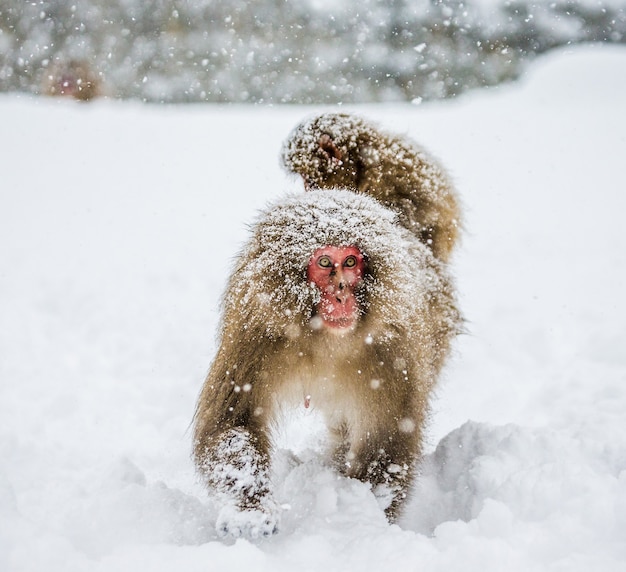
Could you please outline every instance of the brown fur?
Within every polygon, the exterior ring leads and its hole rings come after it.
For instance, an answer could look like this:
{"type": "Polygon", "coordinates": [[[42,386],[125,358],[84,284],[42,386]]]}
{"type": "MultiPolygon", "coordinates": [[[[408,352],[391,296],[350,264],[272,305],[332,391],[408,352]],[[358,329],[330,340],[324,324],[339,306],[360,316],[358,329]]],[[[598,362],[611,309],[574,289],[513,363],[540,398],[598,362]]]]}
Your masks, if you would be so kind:
{"type": "MultiPolygon", "coordinates": [[[[265,518],[259,534],[272,534],[278,525],[278,514],[268,482],[271,456],[270,427],[281,405],[302,406],[306,395],[324,415],[333,437],[332,455],[340,473],[371,483],[376,493],[383,493],[379,486],[385,485],[391,502],[385,511],[392,522],[397,517],[419,458],[428,399],[460,323],[451,282],[442,263],[435,259],[431,252],[395,222],[393,214],[369,198],[346,191],[317,191],[293,197],[265,211],[253,229],[253,236],[238,261],[226,291],[220,345],[198,401],[194,431],[194,457],[208,484],[241,512],[261,512],[265,518]],[[305,279],[309,256],[320,246],[329,245],[355,245],[367,256],[368,268],[359,294],[361,317],[354,330],[339,335],[317,327],[313,319],[319,294],[305,279]],[[235,435],[241,438],[236,450],[244,450],[253,480],[236,477],[241,460],[226,443],[235,435]]],[[[223,533],[246,534],[227,520],[220,525],[223,533]]]]}
{"type": "Polygon", "coordinates": [[[46,95],[72,97],[80,101],[89,101],[101,95],[101,81],[88,62],[83,60],[70,60],[65,62],[56,62],[46,73],[43,86],[43,91],[46,95]]]}
{"type": "Polygon", "coordinates": [[[327,113],[303,122],[291,134],[283,146],[282,161],[286,169],[303,177],[306,187],[326,189],[345,188],[370,195],[399,214],[399,222],[430,247],[438,258],[447,262],[458,239],[461,221],[459,204],[452,182],[441,166],[423,149],[407,138],[384,133],[361,118],[347,114],[327,113]]]}

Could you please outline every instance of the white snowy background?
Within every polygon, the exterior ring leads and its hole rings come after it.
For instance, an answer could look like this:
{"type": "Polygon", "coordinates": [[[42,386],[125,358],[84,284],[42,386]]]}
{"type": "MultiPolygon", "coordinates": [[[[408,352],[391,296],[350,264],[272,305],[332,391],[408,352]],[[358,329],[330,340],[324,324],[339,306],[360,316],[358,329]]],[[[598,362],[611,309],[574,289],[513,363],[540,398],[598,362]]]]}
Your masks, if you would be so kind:
{"type": "Polygon", "coordinates": [[[213,531],[216,509],[195,476],[190,457],[190,424],[197,395],[215,349],[220,297],[234,257],[258,208],[300,184],[279,170],[279,146],[297,121],[321,108],[232,106],[156,107],[100,101],[90,104],[3,95],[0,107],[0,570],[12,572],[133,571],[440,571],[626,571],[626,176],[626,49],[590,46],[552,53],[535,64],[523,82],[436,104],[350,107],[392,131],[405,132],[435,153],[453,173],[465,205],[467,232],[453,263],[469,333],[459,339],[433,406],[424,466],[401,525],[389,527],[366,485],[338,477],[306,443],[308,420],[302,416],[283,438],[299,455],[298,463],[284,451],[277,454],[276,487],[279,502],[288,505],[281,534],[260,543],[219,541],[213,531]]]}

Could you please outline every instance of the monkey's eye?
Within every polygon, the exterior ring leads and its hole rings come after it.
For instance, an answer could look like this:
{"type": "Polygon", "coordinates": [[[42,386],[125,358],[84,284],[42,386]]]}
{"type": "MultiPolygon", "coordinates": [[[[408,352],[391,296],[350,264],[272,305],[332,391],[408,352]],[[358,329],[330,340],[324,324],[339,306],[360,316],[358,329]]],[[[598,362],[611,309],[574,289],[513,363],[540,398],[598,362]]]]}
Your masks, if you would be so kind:
{"type": "Polygon", "coordinates": [[[352,268],[356,266],[357,264],[357,260],[355,256],[348,256],[345,260],[343,264],[344,267],[348,268],[352,268]]]}
{"type": "Polygon", "coordinates": [[[323,268],[332,268],[333,266],[332,260],[327,256],[323,256],[318,259],[318,265],[323,268]]]}

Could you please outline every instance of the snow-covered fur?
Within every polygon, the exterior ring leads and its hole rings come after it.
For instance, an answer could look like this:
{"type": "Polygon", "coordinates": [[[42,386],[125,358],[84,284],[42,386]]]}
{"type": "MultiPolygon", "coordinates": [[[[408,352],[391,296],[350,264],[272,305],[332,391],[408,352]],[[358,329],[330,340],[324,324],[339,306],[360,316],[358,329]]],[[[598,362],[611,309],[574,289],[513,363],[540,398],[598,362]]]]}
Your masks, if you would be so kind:
{"type": "MultiPolygon", "coordinates": [[[[334,439],[331,448],[338,469],[346,475],[368,481],[391,500],[386,512],[393,521],[404,498],[420,451],[421,435],[430,393],[460,322],[452,287],[446,268],[416,237],[397,223],[395,214],[370,197],[343,190],[317,191],[287,197],[271,206],[259,216],[226,289],[220,337],[220,345],[200,397],[195,418],[195,458],[208,483],[242,513],[267,514],[259,534],[271,534],[278,523],[267,480],[270,463],[270,427],[280,406],[310,404],[324,414],[334,439]],[[367,262],[367,271],[357,295],[362,313],[354,330],[338,335],[316,325],[314,311],[320,292],[306,280],[306,269],[313,251],[326,245],[359,247],[367,262]]],[[[222,531],[237,535],[242,529],[240,517],[220,522],[222,531]]]]}
{"type": "Polygon", "coordinates": [[[220,535],[244,536],[250,538],[256,538],[269,535],[277,531],[279,516],[279,507],[271,496],[268,468],[252,443],[250,433],[239,427],[224,432],[219,439],[211,457],[205,459],[206,466],[201,467],[206,479],[223,502],[216,524],[216,529],[220,535]],[[249,501],[243,504],[232,502],[242,498],[249,501]]]}
{"type": "Polygon", "coordinates": [[[438,258],[447,262],[458,238],[461,219],[458,201],[451,180],[440,165],[422,148],[407,138],[386,133],[359,117],[342,113],[326,113],[306,120],[296,127],[284,143],[282,151],[282,163],[287,170],[301,175],[307,187],[328,189],[345,188],[371,195],[399,214],[399,222],[430,247],[438,258]]]}

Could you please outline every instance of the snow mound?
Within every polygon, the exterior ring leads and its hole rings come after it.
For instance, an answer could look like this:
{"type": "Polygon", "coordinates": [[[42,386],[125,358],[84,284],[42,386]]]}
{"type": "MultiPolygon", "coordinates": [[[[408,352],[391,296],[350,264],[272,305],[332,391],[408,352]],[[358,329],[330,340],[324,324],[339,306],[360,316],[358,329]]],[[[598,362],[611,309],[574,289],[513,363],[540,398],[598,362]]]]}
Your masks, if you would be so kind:
{"type": "Polygon", "coordinates": [[[562,529],[556,527],[544,536],[543,544],[564,557],[576,548],[576,544],[583,536],[601,543],[605,538],[617,537],[626,520],[625,512],[610,508],[623,506],[626,481],[623,463],[609,463],[600,451],[588,451],[580,440],[562,431],[524,428],[516,425],[498,426],[469,422],[442,439],[433,453],[425,459],[414,503],[415,513],[410,523],[415,529],[438,536],[452,523],[462,521],[480,527],[491,527],[489,534],[508,536],[516,526],[541,522],[546,524],[560,520],[568,525],[562,529]]]}
{"type": "Polygon", "coordinates": [[[626,87],[620,74],[613,71],[623,65],[624,47],[601,44],[595,44],[591,46],[572,46],[558,49],[540,57],[526,73],[527,77],[522,86],[521,93],[528,96],[559,102],[560,105],[580,104],[595,105],[602,101],[610,101],[620,96],[626,98],[626,87]]]}

